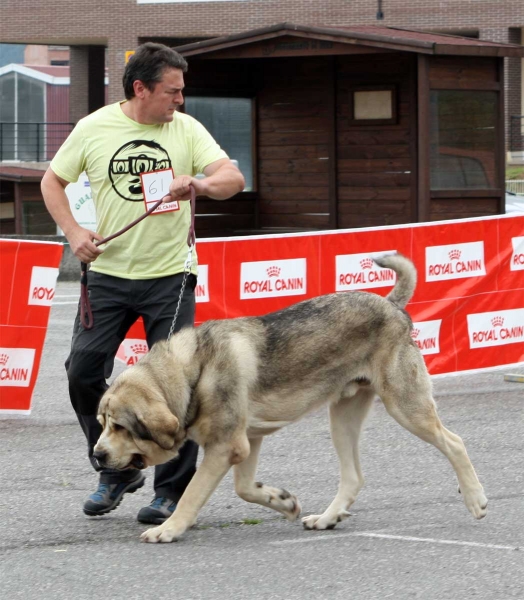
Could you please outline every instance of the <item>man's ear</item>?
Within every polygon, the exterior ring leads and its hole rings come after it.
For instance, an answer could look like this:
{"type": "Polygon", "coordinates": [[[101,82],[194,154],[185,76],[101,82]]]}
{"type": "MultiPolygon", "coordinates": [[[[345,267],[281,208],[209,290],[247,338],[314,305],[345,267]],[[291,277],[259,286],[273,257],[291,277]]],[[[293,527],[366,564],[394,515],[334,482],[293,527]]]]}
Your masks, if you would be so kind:
{"type": "Polygon", "coordinates": [[[144,83],[140,80],[137,80],[133,81],[133,87],[135,94],[135,96],[139,98],[143,98],[144,97],[147,90],[147,88],[144,83]]]}
{"type": "Polygon", "coordinates": [[[179,428],[179,421],[169,410],[166,405],[161,402],[155,402],[145,408],[139,412],[135,412],[127,411],[126,428],[133,436],[143,440],[153,441],[162,448],[167,450],[172,449],[175,443],[175,435],[179,428]]]}

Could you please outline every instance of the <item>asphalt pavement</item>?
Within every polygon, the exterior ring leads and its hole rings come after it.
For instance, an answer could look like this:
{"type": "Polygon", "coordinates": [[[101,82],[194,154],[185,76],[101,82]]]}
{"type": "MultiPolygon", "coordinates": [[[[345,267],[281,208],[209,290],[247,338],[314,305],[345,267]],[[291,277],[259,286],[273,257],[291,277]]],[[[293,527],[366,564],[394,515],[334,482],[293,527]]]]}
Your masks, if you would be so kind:
{"type": "MultiPolygon", "coordinates": [[[[31,415],[0,420],[0,599],[106,600],[163,599],[192,600],[380,600],[390,598],[397,600],[501,600],[524,599],[524,383],[504,381],[504,373],[524,373],[524,365],[482,373],[434,378],[435,393],[442,422],[463,439],[489,499],[488,517],[475,522],[462,502],[450,464],[437,450],[411,435],[390,418],[378,400],[362,435],[361,458],[366,483],[351,511],[352,516],[332,531],[310,532],[263,507],[247,504],[235,495],[230,472],[201,513],[196,526],[178,543],[157,545],[139,543],[139,535],[148,527],[135,521],[138,510],[152,500],[152,468],[145,486],[135,494],[126,496],[118,509],[101,518],[88,518],[81,512],[84,499],[96,488],[97,478],[85,456],[85,441],[69,402],[63,364],[67,355],[78,294],[78,283],[58,284],[31,415]]],[[[327,413],[325,409],[265,439],[257,479],[290,490],[300,498],[304,514],[322,512],[332,500],[338,485],[338,466],[330,438],[327,413]]],[[[117,364],[115,374],[123,370],[123,365],[117,364]]]]}

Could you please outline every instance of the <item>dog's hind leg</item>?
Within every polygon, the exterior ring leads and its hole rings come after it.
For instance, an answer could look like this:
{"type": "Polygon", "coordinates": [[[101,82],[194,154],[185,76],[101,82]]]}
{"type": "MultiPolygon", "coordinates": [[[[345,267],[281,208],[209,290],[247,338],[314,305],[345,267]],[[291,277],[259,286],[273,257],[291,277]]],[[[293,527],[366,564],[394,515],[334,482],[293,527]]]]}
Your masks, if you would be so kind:
{"type": "Polygon", "coordinates": [[[311,515],[302,519],[304,528],[321,530],[334,528],[338,522],[349,516],[349,508],[354,502],[364,482],[359,459],[359,439],[362,426],[372,404],[375,394],[372,389],[361,388],[354,397],[343,398],[335,404],[330,405],[330,422],[332,439],[339,459],[340,467],[340,481],[338,491],[334,499],[324,513],[320,515],[311,515]]]}
{"type": "Polygon", "coordinates": [[[409,390],[401,382],[399,387],[388,385],[382,397],[385,406],[390,415],[409,431],[423,440],[433,445],[447,457],[456,472],[460,490],[467,508],[475,518],[482,519],[487,513],[487,499],[461,438],[444,427],[438,416],[435,403],[431,394],[431,384],[427,375],[419,371],[417,385],[412,386],[409,390]]]}
{"type": "Polygon", "coordinates": [[[262,441],[262,437],[258,437],[249,439],[250,445],[250,453],[246,460],[241,463],[234,466],[234,475],[235,489],[238,495],[247,502],[259,504],[277,511],[285,515],[288,520],[295,520],[300,513],[301,507],[296,497],[284,489],[271,487],[255,481],[255,477],[259,454],[262,441]]]}

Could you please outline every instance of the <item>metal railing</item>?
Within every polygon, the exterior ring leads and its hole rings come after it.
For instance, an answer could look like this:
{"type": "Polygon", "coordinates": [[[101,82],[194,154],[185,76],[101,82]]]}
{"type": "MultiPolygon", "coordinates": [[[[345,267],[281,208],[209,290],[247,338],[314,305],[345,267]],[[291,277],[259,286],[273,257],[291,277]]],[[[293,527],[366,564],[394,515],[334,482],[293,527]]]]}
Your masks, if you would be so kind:
{"type": "Polygon", "coordinates": [[[506,180],[506,190],[515,194],[524,196],[524,180],[506,180]]]}
{"type": "Polygon", "coordinates": [[[38,162],[50,161],[73,128],[73,123],[36,123],[18,122],[12,123],[0,122],[0,161],[15,161],[38,162]]]}
{"type": "Polygon", "coordinates": [[[524,115],[514,115],[510,116],[509,145],[509,151],[513,153],[514,152],[524,152],[524,115]]]}

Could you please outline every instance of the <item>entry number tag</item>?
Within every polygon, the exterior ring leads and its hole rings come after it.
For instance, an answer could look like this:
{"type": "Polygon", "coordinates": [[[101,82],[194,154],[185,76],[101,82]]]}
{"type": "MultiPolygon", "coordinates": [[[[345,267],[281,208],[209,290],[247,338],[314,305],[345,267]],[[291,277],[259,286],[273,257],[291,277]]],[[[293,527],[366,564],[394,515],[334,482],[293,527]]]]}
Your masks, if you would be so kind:
{"type": "MultiPolygon", "coordinates": [[[[145,205],[147,211],[159,200],[168,194],[170,184],[174,178],[174,174],[172,168],[140,174],[145,205]]],[[[179,210],[179,205],[178,201],[161,204],[152,214],[157,214],[179,210]]]]}

